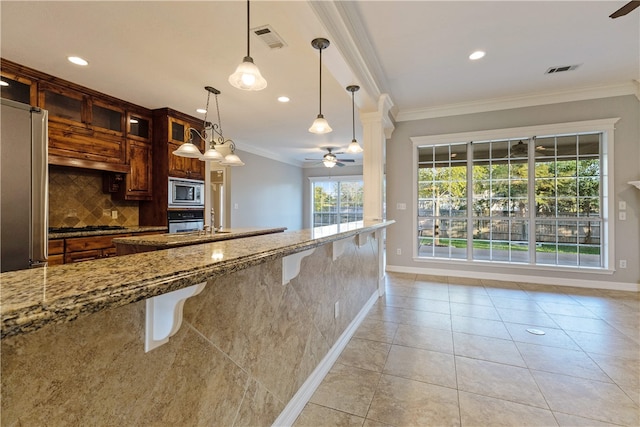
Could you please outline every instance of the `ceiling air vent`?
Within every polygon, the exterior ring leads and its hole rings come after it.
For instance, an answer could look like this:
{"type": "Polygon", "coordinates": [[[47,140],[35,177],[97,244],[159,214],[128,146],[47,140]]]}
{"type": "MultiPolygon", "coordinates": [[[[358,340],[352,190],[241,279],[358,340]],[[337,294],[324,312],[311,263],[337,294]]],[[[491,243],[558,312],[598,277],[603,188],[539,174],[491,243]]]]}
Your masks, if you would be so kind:
{"type": "Polygon", "coordinates": [[[574,69],[578,68],[579,64],[578,65],[574,65],[562,66],[552,67],[546,70],[545,74],[552,74],[562,72],[576,70],[574,69]]]}
{"type": "Polygon", "coordinates": [[[251,29],[256,35],[261,40],[271,49],[279,49],[287,45],[281,37],[268,25],[266,25],[259,27],[251,29]]]}

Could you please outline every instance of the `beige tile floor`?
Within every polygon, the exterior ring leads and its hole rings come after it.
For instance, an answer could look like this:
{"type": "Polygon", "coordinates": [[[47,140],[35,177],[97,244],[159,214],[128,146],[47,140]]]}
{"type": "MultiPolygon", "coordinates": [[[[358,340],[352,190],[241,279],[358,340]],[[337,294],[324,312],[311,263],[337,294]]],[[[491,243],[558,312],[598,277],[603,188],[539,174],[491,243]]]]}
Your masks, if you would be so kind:
{"type": "Polygon", "coordinates": [[[549,286],[392,273],[387,276],[387,294],[376,303],[296,421],[295,427],[348,426],[380,427],[385,426],[571,426],[640,425],[640,294],[626,292],[549,286]],[[546,335],[535,335],[526,331],[531,328],[543,330],[546,335]]]}

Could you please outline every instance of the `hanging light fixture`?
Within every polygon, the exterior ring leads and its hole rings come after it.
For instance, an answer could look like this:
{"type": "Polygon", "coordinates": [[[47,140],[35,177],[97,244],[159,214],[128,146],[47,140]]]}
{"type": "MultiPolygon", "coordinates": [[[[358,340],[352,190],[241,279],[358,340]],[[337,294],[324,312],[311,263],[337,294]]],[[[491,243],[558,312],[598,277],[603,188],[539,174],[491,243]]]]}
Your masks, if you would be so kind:
{"type": "Polygon", "coordinates": [[[327,121],[322,114],[321,106],[322,94],[322,50],[327,48],[330,43],[327,39],[321,38],[315,38],[311,43],[314,48],[319,50],[320,54],[319,56],[320,60],[319,75],[319,113],[317,117],[314,121],[312,125],[309,129],[309,132],[317,134],[323,134],[331,132],[332,130],[327,121]]]}
{"type": "Polygon", "coordinates": [[[200,133],[197,129],[191,128],[186,129],[189,134],[189,141],[181,145],[173,154],[182,157],[197,158],[203,161],[211,161],[218,162],[222,165],[231,166],[243,166],[244,164],[235,153],[235,143],[229,139],[225,139],[222,132],[218,100],[217,96],[222,92],[212,87],[206,85],[205,89],[208,93],[207,98],[206,111],[203,124],[203,129],[200,133]],[[207,116],[209,109],[210,94],[214,93],[216,104],[216,109],[218,122],[212,124],[207,121],[207,116]],[[209,148],[203,155],[193,143],[193,132],[202,139],[209,148]],[[228,143],[231,153],[225,156],[218,150],[216,149],[216,145],[222,146],[228,143]]]}
{"type": "Polygon", "coordinates": [[[250,53],[250,2],[247,0],[247,55],[243,58],[243,62],[237,67],[234,73],[230,75],[228,80],[231,85],[239,89],[245,90],[258,91],[267,87],[267,81],[262,76],[258,68],[254,63],[250,53]]]}
{"type": "Polygon", "coordinates": [[[361,153],[363,150],[357,141],[355,137],[355,108],[354,93],[360,89],[360,87],[356,85],[351,85],[346,87],[346,90],[351,92],[352,96],[352,136],[353,134],[352,140],[348,147],[346,151],[350,153],[361,153]]]}
{"type": "Polygon", "coordinates": [[[325,167],[330,168],[336,166],[337,162],[337,158],[333,153],[329,152],[323,156],[323,163],[325,167]]]}

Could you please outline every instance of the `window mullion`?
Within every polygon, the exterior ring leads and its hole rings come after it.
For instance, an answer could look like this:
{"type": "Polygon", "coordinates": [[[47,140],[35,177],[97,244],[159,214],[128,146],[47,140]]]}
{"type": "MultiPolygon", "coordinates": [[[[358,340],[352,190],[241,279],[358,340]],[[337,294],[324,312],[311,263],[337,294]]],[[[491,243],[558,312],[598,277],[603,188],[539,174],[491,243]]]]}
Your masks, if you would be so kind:
{"type": "Polygon", "coordinates": [[[530,139],[528,146],[528,193],[527,191],[529,208],[528,219],[529,219],[528,230],[529,264],[536,265],[536,260],[536,211],[537,211],[535,201],[536,192],[535,189],[535,177],[536,173],[535,166],[535,136],[530,139]]]}
{"type": "Polygon", "coordinates": [[[467,260],[472,261],[473,259],[473,233],[474,229],[473,218],[473,179],[474,181],[473,172],[473,142],[470,142],[467,146],[467,214],[466,212],[467,220],[467,260]]]}

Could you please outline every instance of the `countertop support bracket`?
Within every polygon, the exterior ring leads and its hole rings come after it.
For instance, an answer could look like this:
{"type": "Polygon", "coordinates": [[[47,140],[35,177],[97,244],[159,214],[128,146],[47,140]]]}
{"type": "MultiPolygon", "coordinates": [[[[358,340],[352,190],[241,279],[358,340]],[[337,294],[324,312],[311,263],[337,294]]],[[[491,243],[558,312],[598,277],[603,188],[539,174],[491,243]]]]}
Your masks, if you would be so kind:
{"type": "Polygon", "coordinates": [[[315,250],[315,248],[289,255],[282,258],[282,284],[283,286],[289,283],[293,278],[297,277],[300,272],[301,264],[302,259],[312,254],[315,250]]]}
{"type": "Polygon", "coordinates": [[[364,246],[368,241],[370,235],[374,238],[372,239],[377,239],[377,230],[372,231],[360,233],[356,237],[357,246],[360,247],[364,246]]]}
{"type": "Polygon", "coordinates": [[[332,244],[332,257],[333,261],[335,261],[341,256],[342,256],[345,250],[347,242],[349,241],[348,237],[347,239],[343,239],[335,241],[332,244]]]}
{"type": "Polygon", "coordinates": [[[198,284],[147,299],[146,304],[145,345],[145,352],[148,352],[166,343],[179,329],[181,325],[183,317],[183,306],[187,298],[197,295],[204,289],[206,282],[198,284]]]}

